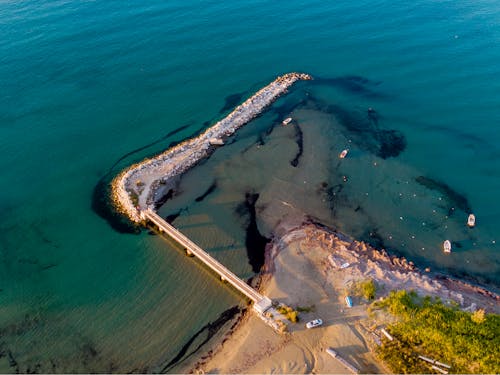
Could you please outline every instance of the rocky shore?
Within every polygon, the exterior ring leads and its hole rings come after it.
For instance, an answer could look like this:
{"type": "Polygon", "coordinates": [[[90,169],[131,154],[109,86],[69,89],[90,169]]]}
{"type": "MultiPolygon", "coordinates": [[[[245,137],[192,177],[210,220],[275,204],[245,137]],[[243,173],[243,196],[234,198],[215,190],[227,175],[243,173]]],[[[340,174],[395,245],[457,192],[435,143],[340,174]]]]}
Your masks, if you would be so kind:
{"type": "Polygon", "coordinates": [[[375,248],[363,242],[353,240],[322,225],[313,223],[305,223],[304,225],[290,230],[275,243],[274,252],[279,251],[290,243],[299,239],[307,238],[310,245],[333,250],[328,258],[327,270],[341,270],[346,274],[350,273],[350,269],[355,269],[365,278],[373,279],[387,291],[394,289],[414,289],[422,294],[435,296],[443,300],[455,303],[465,310],[473,310],[480,307],[487,312],[500,313],[500,296],[482,287],[468,283],[464,281],[439,274],[434,274],[429,269],[421,270],[405,258],[387,254],[385,250],[375,248]],[[348,270],[342,269],[342,264],[349,263],[348,270]]]}
{"type": "Polygon", "coordinates": [[[266,252],[266,262],[260,277],[260,291],[274,299],[294,307],[301,306],[300,323],[289,325],[289,334],[277,335],[252,314],[244,314],[228,331],[218,344],[214,344],[211,350],[198,358],[189,369],[191,373],[346,373],[346,368],[327,354],[326,349],[332,347],[363,373],[388,373],[389,369],[374,353],[374,349],[381,341],[380,328],[391,322],[391,318],[382,316],[372,317],[368,312],[369,303],[362,298],[353,296],[353,308],[346,307],[344,297],[355,282],[370,279],[377,284],[376,298],[384,297],[392,290],[406,289],[415,290],[418,294],[439,297],[445,304],[456,305],[467,311],[482,309],[489,313],[500,313],[500,297],[496,294],[479,287],[457,280],[420,270],[406,259],[388,255],[384,250],[376,249],[362,242],[356,241],[319,224],[307,220],[303,222],[283,222],[275,229],[276,235],[266,252]],[[304,323],[319,317],[323,319],[323,326],[312,330],[305,329],[304,323]]]}
{"type": "Polygon", "coordinates": [[[125,214],[132,222],[140,223],[139,209],[154,208],[155,202],[160,198],[158,192],[162,186],[166,185],[174,178],[193,166],[200,160],[208,156],[214,149],[213,140],[230,136],[239,128],[258,116],[262,111],[279,97],[286,92],[289,87],[299,80],[308,80],[312,79],[311,75],[300,73],[289,73],[277,78],[234,109],[231,113],[201,134],[197,137],[188,140],[154,157],[131,166],[119,174],[112,182],[112,201],[118,211],[125,214]]]}

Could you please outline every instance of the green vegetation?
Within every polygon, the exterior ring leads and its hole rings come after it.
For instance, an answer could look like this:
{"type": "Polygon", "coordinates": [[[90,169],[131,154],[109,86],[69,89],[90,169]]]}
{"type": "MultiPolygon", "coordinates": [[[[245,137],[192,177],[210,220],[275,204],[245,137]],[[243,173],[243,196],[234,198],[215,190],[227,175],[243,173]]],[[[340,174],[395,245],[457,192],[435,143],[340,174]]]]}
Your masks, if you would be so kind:
{"type": "Polygon", "coordinates": [[[298,313],[299,312],[288,306],[284,305],[281,305],[277,307],[277,311],[283,315],[290,321],[293,323],[295,323],[299,321],[298,313]]]}
{"type": "Polygon", "coordinates": [[[352,294],[357,296],[362,297],[369,301],[374,300],[376,295],[376,288],[377,290],[375,283],[372,279],[367,279],[365,280],[356,282],[353,287],[352,294]]]}
{"type": "Polygon", "coordinates": [[[478,310],[473,313],[461,311],[455,306],[447,307],[438,299],[433,299],[429,297],[420,297],[414,291],[409,292],[402,290],[391,292],[389,296],[383,300],[375,302],[369,307],[373,311],[380,309],[386,310],[396,318],[397,322],[388,326],[387,330],[395,337],[393,341],[383,339],[383,344],[378,351],[379,356],[387,363],[395,373],[427,373],[434,372],[427,363],[419,359],[418,355],[426,356],[452,366],[449,372],[456,373],[500,373],[500,314],[485,314],[484,310],[478,310]]]}
{"type": "Polygon", "coordinates": [[[315,311],[315,306],[314,304],[310,306],[297,306],[295,310],[298,312],[311,312],[315,311]]]}

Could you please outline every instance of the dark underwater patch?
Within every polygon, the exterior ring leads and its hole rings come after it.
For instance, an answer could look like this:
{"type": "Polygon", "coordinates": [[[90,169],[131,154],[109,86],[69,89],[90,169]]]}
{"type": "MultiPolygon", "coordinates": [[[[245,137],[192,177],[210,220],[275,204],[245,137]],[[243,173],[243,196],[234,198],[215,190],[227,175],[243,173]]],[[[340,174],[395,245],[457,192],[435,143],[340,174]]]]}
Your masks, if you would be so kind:
{"type": "Polygon", "coordinates": [[[368,119],[372,124],[375,128],[378,128],[379,120],[380,116],[379,113],[372,108],[370,106],[367,111],[367,117],[368,119]]]}
{"type": "Polygon", "coordinates": [[[452,208],[456,207],[466,213],[472,212],[471,207],[466,197],[452,189],[451,187],[444,183],[425,176],[419,176],[415,178],[416,182],[425,187],[431,190],[440,192],[451,206],[449,213],[453,213],[452,208]]]}
{"type": "Polygon", "coordinates": [[[264,264],[265,258],[265,250],[266,244],[270,241],[266,237],[262,236],[258,229],[256,218],[256,211],[255,206],[259,197],[259,193],[246,193],[244,202],[237,206],[236,211],[242,217],[248,216],[248,223],[245,229],[246,233],[245,239],[245,243],[248,259],[254,273],[258,273],[264,264]]]}
{"type": "Polygon", "coordinates": [[[175,192],[174,189],[169,189],[166,194],[163,194],[160,198],[156,200],[155,205],[156,209],[160,207],[173,197],[175,192]]]}
{"type": "Polygon", "coordinates": [[[450,135],[467,144],[471,147],[483,148],[487,147],[488,148],[496,148],[493,145],[475,134],[471,132],[461,131],[455,127],[451,128],[445,126],[433,125],[429,125],[427,126],[423,125],[422,128],[426,131],[430,130],[435,132],[438,131],[450,135]]]}
{"type": "Polygon", "coordinates": [[[59,265],[55,263],[42,264],[39,259],[32,259],[20,258],[22,259],[18,259],[18,263],[24,265],[29,265],[37,268],[38,270],[43,271],[44,271],[55,267],[59,265]]]}
{"type": "Polygon", "coordinates": [[[117,212],[115,208],[111,203],[111,189],[110,182],[105,178],[101,178],[95,186],[92,193],[91,206],[92,210],[99,216],[105,220],[116,231],[120,233],[135,234],[139,234],[140,230],[137,226],[133,225],[125,216],[117,212]]]}
{"type": "Polygon", "coordinates": [[[217,184],[215,180],[210,186],[203,194],[196,198],[195,199],[196,202],[200,202],[204,200],[205,198],[216,190],[217,186],[217,184]]]}
{"type": "Polygon", "coordinates": [[[30,226],[30,228],[38,237],[42,242],[55,248],[59,248],[60,246],[58,245],[45,234],[40,226],[33,223],[30,226]]]}
{"type": "Polygon", "coordinates": [[[490,288],[498,292],[498,285],[494,279],[496,275],[488,276],[484,274],[481,275],[477,273],[473,275],[469,274],[467,271],[453,268],[445,268],[443,269],[446,273],[446,275],[441,275],[437,274],[435,277],[442,280],[453,279],[455,278],[459,280],[476,286],[490,288]]]}
{"type": "Polygon", "coordinates": [[[9,368],[10,367],[15,370],[15,373],[19,373],[20,371],[19,366],[11,351],[9,349],[7,353],[7,355],[9,364],[9,368]]]}
{"type": "Polygon", "coordinates": [[[325,188],[325,193],[327,201],[333,217],[336,217],[336,212],[339,200],[341,200],[342,199],[341,194],[342,191],[344,186],[343,184],[335,184],[337,185],[326,187],[325,188]]]}
{"type": "Polygon", "coordinates": [[[385,159],[392,157],[396,157],[406,149],[407,144],[406,137],[400,131],[391,129],[384,129],[379,126],[379,115],[374,109],[368,110],[368,115],[356,111],[352,111],[337,105],[327,105],[320,102],[309,102],[308,105],[316,108],[326,113],[332,114],[348,132],[348,138],[352,138],[355,143],[362,149],[385,159]]]}
{"type": "MultiPolygon", "coordinates": [[[[155,141],[126,153],[116,160],[105,175],[99,179],[92,192],[91,204],[91,208],[95,213],[106,221],[115,230],[120,233],[136,234],[140,233],[140,229],[134,225],[126,218],[122,214],[117,212],[115,208],[111,203],[111,183],[114,170],[121,162],[135,154],[164,141],[170,137],[188,128],[191,124],[186,124],[169,132],[155,141]]],[[[177,145],[181,141],[174,141],[169,144],[167,149],[177,145]]],[[[156,151],[147,157],[154,157],[158,153],[156,151]]]]}
{"type": "Polygon", "coordinates": [[[377,136],[379,143],[379,149],[376,155],[384,159],[391,157],[395,157],[402,153],[406,149],[407,143],[405,136],[399,131],[395,130],[380,130],[377,132],[377,136]]]}
{"type": "Polygon", "coordinates": [[[161,137],[155,141],[141,147],[135,149],[123,155],[110,167],[109,172],[111,172],[120,162],[134,154],[144,150],[157,144],[161,142],[178,133],[192,125],[193,124],[186,124],[172,131],[161,137]]]}
{"type": "Polygon", "coordinates": [[[272,112],[276,114],[276,122],[280,122],[296,109],[302,106],[307,102],[308,98],[304,98],[305,95],[301,95],[301,98],[298,100],[292,100],[291,98],[287,97],[283,103],[279,105],[274,105],[272,108],[272,112]]]}
{"type": "Polygon", "coordinates": [[[310,82],[317,85],[326,85],[334,87],[348,93],[367,97],[376,98],[386,96],[382,93],[378,92],[373,89],[373,87],[380,85],[381,81],[374,81],[362,76],[354,75],[347,75],[338,77],[330,78],[325,78],[319,77],[310,82]]]}
{"type": "Polygon", "coordinates": [[[369,122],[362,118],[355,112],[347,109],[335,104],[325,105],[327,104],[321,105],[323,103],[318,103],[318,109],[319,109],[327,113],[333,114],[339,121],[342,125],[352,132],[359,132],[366,131],[370,126],[369,122]]]}
{"type": "MultiPolygon", "coordinates": [[[[191,125],[184,125],[170,132],[156,141],[127,153],[118,159],[109,170],[107,174],[100,179],[95,186],[92,193],[91,207],[93,211],[107,222],[115,230],[120,233],[137,234],[141,232],[140,228],[132,223],[123,215],[116,211],[115,207],[111,204],[111,182],[114,170],[119,163],[125,159],[136,153],[154,145],[183,130],[191,125]]],[[[171,188],[167,193],[160,198],[156,203],[156,207],[160,207],[175,193],[171,188]]],[[[170,142],[166,149],[171,148],[182,142],[182,140],[170,142]]],[[[189,138],[196,136],[204,130],[203,126],[192,134],[189,138]]],[[[155,152],[146,157],[153,157],[159,153],[155,152]]],[[[202,159],[199,163],[203,163],[202,159]]]]}
{"type": "MultiPolygon", "coordinates": [[[[202,132],[206,130],[207,126],[203,125],[201,127],[196,130],[192,133],[190,134],[181,141],[176,143],[177,144],[182,142],[185,140],[191,139],[196,137],[202,133],[202,132]]],[[[214,122],[210,121],[209,124],[214,124],[214,122]]]]}
{"type": "Polygon", "coordinates": [[[177,355],[162,368],[160,372],[164,373],[168,371],[194,354],[214,336],[223,326],[227,322],[233,318],[239,313],[245,311],[236,306],[222,312],[216,320],[205,325],[198,331],[182,346],[177,355]],[[190,347],[198,336],[200,336],[205,330],[207,334],[206,338],[195,348],[190,353],[186,355],[190,347]]]}
{"type": "Polygon", "coordinates": [[[230,95],[226,96],[224,106],[220,109],[219,114],[221,114],[227,111],[234,109],[241,102],[244,95],[244,93],[237,93],[230,95]]]}
{"type": "Polygon", "coordinates": [[[258,135],[256,144],[258,144],[260,146],[264,146],[266,142],[265,141],[264,136],[265,138],[265,133],[259,133],[259,135],[258,135]]]}
{"type": "Polygon", "coordinates": [[[299,163],[299,160],[303,153],[303,133],[300,127],[297,123],[294,123],[295,137],[295,141],[298,147],[298,151],[294,158],[290,163],[293,167],[297,167],[299,163]]]}
{"type": "Polygon", "coordinates": [[[169,224],[173,224],[173,223],[180,215],[182,210],[180,210],[176,212],[167,216],[165,219],[169,224]]]}
{"type": "Polygon", "coordinates": [[[367,242],[368,243],[373,247],[377,249],[385,249],[387,248],[382,237],[378,232],[377,228],[373,228],[371,229],[367,229],[361,237],[361,241],[367,242]]]}
{"type": "MultiPolygon", "coordinates": [[[[136,234],[140,233],[140,229],[134,225],[125,217],[116,211],[110,200],[111,192],[110,182],[111,182],[115,168],[126,159],[135,154],[161,142],[178,133],[192,125],[193,124],[186,124],[170,132],[153,142],[133,150],[123,155],[110,167],[108,171],[96,184],[92,192],[91,207],[95,213],[109,223],[112,228],[120,233],[127,233],[136,234]]],[[[183,139],[192,139],[202,133],[213,121],[206,121],[200,128],[183,139]]],[[[240,95],[240,100],[243,94],[235,94],[226,98],[226,104],[233,100],[236,101],[236,95],[240,95]]],[[[172,148],[182,142],[183,140],[170,142],[166,149],[172,148]]],[[[293,87],[289,88],[289,93],[301,84],[298,81],[293,87]]],[[[157,156],[158,152],[149,154],[145,157],[152,157],[157,156]]],[[[261,116],[270,108],[265,108],[257,117],[261,116]]],[[[206,157],[198,162],[199,165],[207,161],[206,157]]],[[[234,142],[236,138],[232,136],[230,143],[234,142]]],[[[282,107],[283,111],[286,108],[282,107]]]]}

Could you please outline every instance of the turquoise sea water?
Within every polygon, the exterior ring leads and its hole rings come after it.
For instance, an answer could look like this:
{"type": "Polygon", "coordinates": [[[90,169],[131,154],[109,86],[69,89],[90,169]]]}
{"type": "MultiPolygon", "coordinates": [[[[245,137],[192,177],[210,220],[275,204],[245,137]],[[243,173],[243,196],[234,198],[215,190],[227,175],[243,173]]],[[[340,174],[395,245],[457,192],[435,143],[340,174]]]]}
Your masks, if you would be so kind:
{"type": "MultiPolygon", "coordinates": [[[[195,1],[26,1],[0,1],[0,233],[0,372],[29,371],[176,371],[168,365],[193,335],[227,309],[240,303],[240,298],[158,236],[118,233],[91,208],[94,189],[99,180],[196,132],[222,116],[227,97],[244,98],[279,75],[291,71],[304,71],[318,78],[317,83],[304,84],[274,105],[296,106],[307,91],[314,100],[294,112],[301,126],[318,127],[330,142],[317,150],[331,150],[332,159],[320,159],[326,186],[335,186],[345,174],[350,182],[342,190],[342,201],[331,200],[337,210],[310,212],[355,238],[371,239],[416,262],[443,272],[470,277],[497,291],[500,285],[500,201],[500,111],[500,6],[494,1],[339,2],[195,1]],[[368,125],[403,134],[407,148],[386,160],[377,156],[369,137],[379,133],[359,131],[368,125]],[[476,216],[478,225],[471,231],[464,228],[467,212],[450,212],[463,197],[476,216]],[[444,258],[440,249],[441,239],[450,237],[457,251],[444,258]],[[338,168],[336,154],[345,146],[351,149],[347,162],[338,168]],[[112,168],[122,156],[151,143],[155,144],[129,155],[112,168]],[[417,176],[426,176],[427,186],[414,182],[417,176]],[[375,110],[376,118],[370,118],[368,108],[375,110]]],[[[253,154],[242,161],[228,148],[185,178],[195,186],[171,206],[186,208],[176,222],[244,278],[253,276],[245,251],[243,224],[226,218],[243,199],[246,188],[261,193],[260,201],[280,188],[261,184],[238,186],[236,166],[251,163],[271,174],[268,163],[253,154]],[[211,201],[193,202],[206,189],[214,176],[225,176],[230,175],[211,201]],[[217,209],[217,204],[226,204],[227,214],[217,209]]],[[[236,153],[255,144],[255,140],[275,119],[275,111],[250,124],[232,147],[236,153]]],[[[292,150],[290,144],[277,141],[292,135],[279,133],[270,137],[281,149],[292,150]]],[[[314,153],[305,129],[304,152],[314,153]]],[[[298,179],[284,172],[283,180],[291,185],[298,179]]],[[[299,193],[292,198],[299,204],[302,198],[299,193]]],[[[268,232],[264,216],[261,231],[268,232]]]]}

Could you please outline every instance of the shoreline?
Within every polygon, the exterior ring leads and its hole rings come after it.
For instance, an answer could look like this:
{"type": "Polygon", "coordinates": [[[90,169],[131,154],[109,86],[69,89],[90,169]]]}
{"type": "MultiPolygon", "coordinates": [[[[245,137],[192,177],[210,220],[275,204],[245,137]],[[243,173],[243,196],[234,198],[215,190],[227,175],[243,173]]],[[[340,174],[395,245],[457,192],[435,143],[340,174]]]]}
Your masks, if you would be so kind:
{"type": "MultiPolygon", "coordinates": [[[[499,313],[500,296],[480,285],[473,285],[467,280],[421,270],[403,257],[389,255],[384,249],[379,250],[363,242],[354,240],[320,223],[306,219],[299,223],[282,223],[273,229],[273,242],[266,248],[265,264],[261,273],[255,276],[252,284],[257,284],[257,290],[277,301],[296,306],[308,299],[304,296],[296,296],[300,301],[294,300],[294,295],[286,293],[284,287],[281,295],[275,296],[277,277],[284,277],[274,261],[302,241],[310,242],[308,246],[319,246],[321,252],[329,252],[330,257],[315,265],[314,272],[323,276],[325,285],[329,283],[332,271],[357,272],[391,289],[416,289],[419,294],[438,296],[444,301],[455,301],[461,308],[472,310],[478,307],[490,312],[499,313]],[[340,266],[348,261],[350,265],[348,271],[342,270],[340,266]]],[[[112,202],[117,211],[125,215],[135,224],[141,223],[140,211],[149,208],[155,209],[168,189],[182,174],[215,151],[217,147],[224,144],[225,137],[231,136],[235,131],[256,117],[298,80],[308,80],[313,78],[307,74],[289,73],[277,79],[258,91],[224,118],[196,137],[187,140],[153,157],[131,166],[120,173],[112,182],[112,202]]],[[[194,358],[195,365],[190,367],[191,372],[206,371],[217,364],[216,358],[230,345],[242,351],[246,341],[241,338],[241,333],[259,326],[265,326],[266,334],[277,334],[266,326],[248,309],[233,321],[229,330],[223,333],[204,351],[194,358]]],[[[302,323],[301,328],[291,327],[291,333],[283,335],[275,344],[266,348],[265,358],[277,357],[278,352],[296,344],[292,335],[305,335],[302,323]]],[[[365,365],[365,370],[375,372],[385,367],[368,353],[357,366],[365,365]]],[[[373,345],[371,334],[364,326],[353,329],[365,330],[363,345],[366,350],[373,345]]],[[[306,372],[321,371],[326,367],[316,366],[316,359],[305,363],[306,372]]],[[[257,360],[252,359],[249,363],[260,372],[268,371],[266,367],[258,367],[264,357],[257,356],[257,360]]],[[[303,373],[304,368],[287,367],[286,372],[303,373]]],[[[344,310],[340,308],[337,300],[332,300],[333,306],[343,314],[344,310]]],[[[324,343],[318,344],[314,348],[324,352],[324,343]]],[[[231,372],[241,372],[243,368],[230,368],[231,372]]],[[[355,345],[350,337],[345,344],[355,345]]],[[[334,288],[336,298],[342,291],[334,288]]],[[[350,355],[362,355],[354,350],[350,355]]],[[[313,350],[307,347],[304,352],[313,350]]],[[[344,332],[342,337],[350,336],[344,332]]],[[[345,325],[350,327],[346,319],[345,325]]]]}
{"type": "MultiPolygon", "coordinates": [[[[377,298],[388,294],[390,290],[402,289],[415,290],[418,294],[438,297],[446,304],[457,303],[465,312],[481,308],[490,313],[500,313],[500,296],[490,291],[463,281],[425,273],[403,258],[388,255],[386,251],[376,249],[364,243],[349,238],[321,224],[306,220],[300,224],[282,225],[275,231],[280,232],[266,248],[266,262],[259,276],[260,292],[294,307],[312,301],[306,293],[287,289],[287,284],[275,281],[291,270],[282,270],[283,258],[290,257],[290,249],[302,244],[299,257],[303,258],[300,267],[311,267],[303,273],[310,276],[303,279],[303,275],[295,274],[291,277],[300,279],[305,289],[311,281],[308,277],[320,275],[325,290],[334,290],[332,300],[334,307],[328,305],[329,310],[335,309],[336,317],[324,318],[326,327],[320,327],[327,332],[313,345],[301,349],[307,358],[313,347],[317,351],[312,362],[305,361],[305,367],[299,366],[290,354],[291,348],[301,347],[303,341],[307,342],[312,330],[304,330],[303,323],[315,317],[307,312],[300,323],[290,325],[290,332],[280,338],[275,332],[268,334],[262,329],[263,324],[248,311],[239,318],[217,343],[211,343],[211,350],[202,352],[190,369],[190,373],[235,372],[254,372],[267,373],[284,370],[288,373],[342,373],[342,369],[325,355],[324,349],[333,341],[341,348],[354,347],[353,338],[348,335],[338,338],[328,330],[343,325],[355,330],[363,339],[364,349],[343,352],[364,372],[389,371],[372,352],[380,338],[380,321],[376,331],[366,312],[367,304],[354,296],[355,306],[351,309],[345,308],[342,295],[345,287],[352,281],[370,278],[382,289],[377,292],[377,298]],[[257,350],[259,339],[251,337],[250,332],[257,332],[267,340],[274,341],[275,349],[257,350]],[[343,270],[340,265],[347,261],[351,264],[343,270]],[[352,322],[352,311],[359,321],[352,322]],[[363,350],[371,351],[369,356],[363,350]]],[[[324,297],[315,302],[319,305],[325,303],[324,297]]],[[[313,334],[318,335],[319,330],[313,334]]]]}
{"type": "Polygon", "coordinates": [[[167,184],[173,179],[195,165],[200,160],[208,156],[215,148],[217,144],[210,142],[216,140],[218,144],[225,138],[233,134],[236,130],[249,122],[263,112],[263,110],[284,94],[291,85],[300,80],[312,80],[311,75],[293,72],[280,76],[239,105],[228,115],[196,137],[187,140],[173,147],[154,157],[132,165],[114,178],[111,184],[111,199],[116,210],[129,218],[134,224],[142,221],[139,211],[148,208],[154,208],[158,198],[156,194],[161,187],[167,184]]]}

